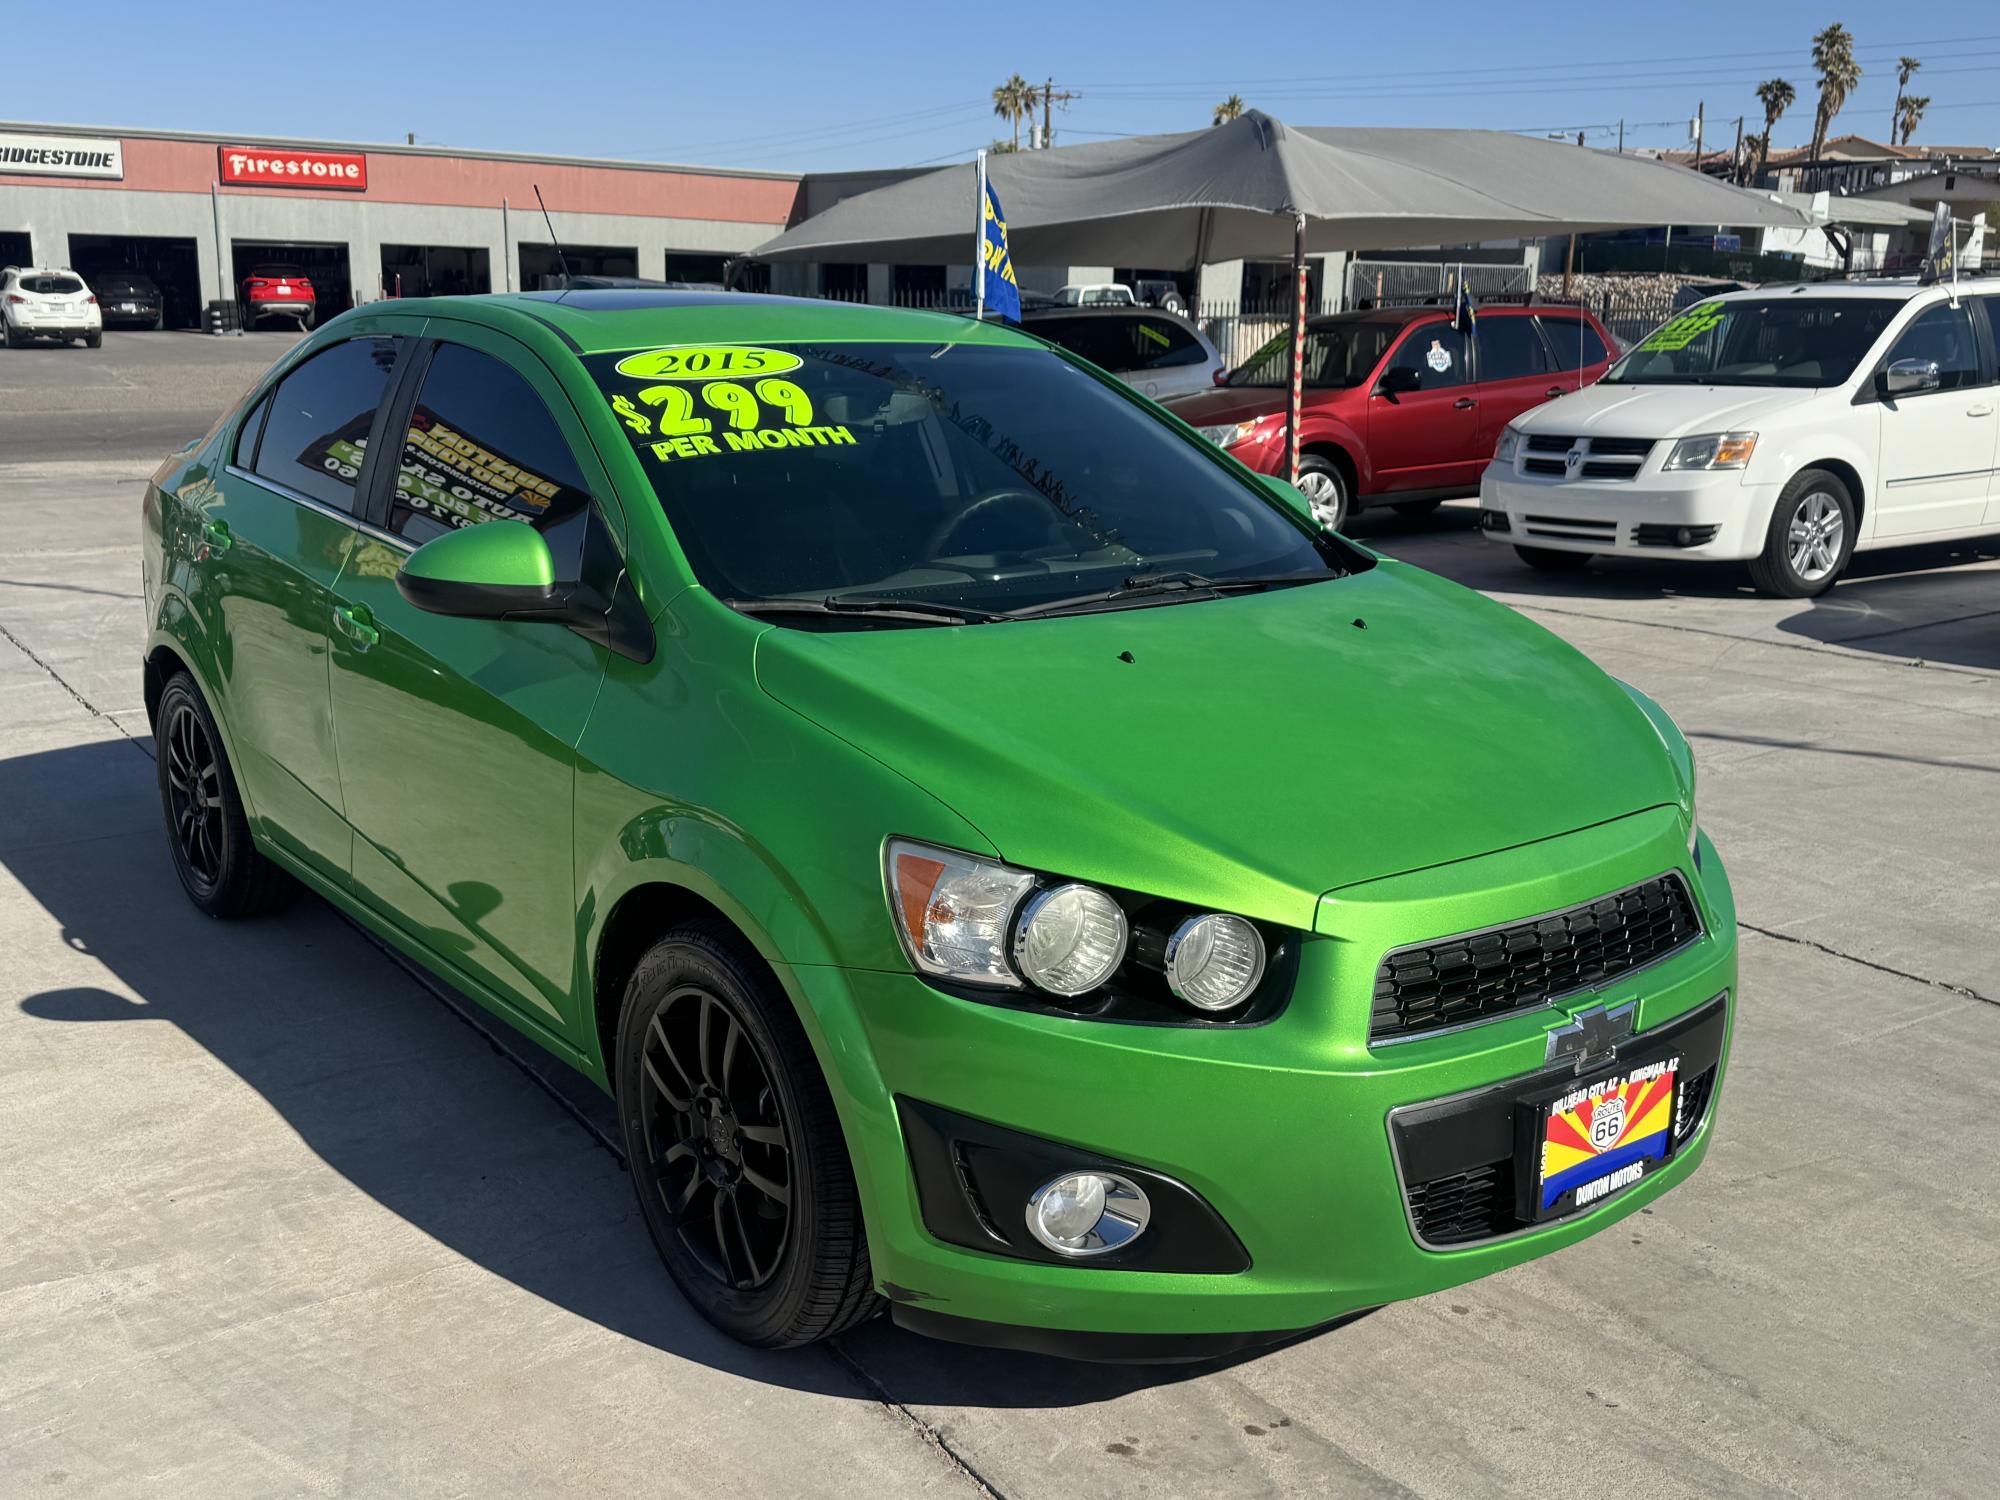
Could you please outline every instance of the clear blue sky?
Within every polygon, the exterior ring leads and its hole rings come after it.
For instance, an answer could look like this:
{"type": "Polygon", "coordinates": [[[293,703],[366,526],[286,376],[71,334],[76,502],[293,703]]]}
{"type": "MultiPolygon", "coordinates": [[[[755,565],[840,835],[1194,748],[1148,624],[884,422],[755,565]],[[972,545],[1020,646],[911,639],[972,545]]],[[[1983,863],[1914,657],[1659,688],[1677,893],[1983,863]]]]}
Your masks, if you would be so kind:
{"type": "Polygon", "coordinates": [[[1628,145],[1683,146],[1697,101],[1706,101],[1709,143],[1728,143],[1740,113],[1761,124],[1753,89],[1761,78],[1789,78],[1799,99],[1775,132],[1780,148],[1809,138],[1815,97],[1809,37],[1834,19],[1853,31],[1865,76],[1833,128],[1886,139],[1900,53],[1925,63],[1910,91],[1932,97],[1919,140],[2000,145],[2000,7],[1950,0],[1920,5],[1606,3],[1580,7],[1442,3],[1298,8],[1170,1],[1120,8],[1130,21],[1109,22],[1078,8],[675,3],[564,6],[508,0],[180,7],[112,0],[89,7],[83,30],[60,41],[79,65],[10,71],[0,113],[12,119],[393,142],[405,137],[455,146],[802,170],[894,165],[962,157],[1009,129],[991,114],[991,88],[1015,70],[1081,95],[1056,117],[1058,143],[1207,125],[1213,105],[1231,92],[1291,123],[1417,125],[1589,131],[1592,144],[1610,145],[1622,116],[1628,145]]]}

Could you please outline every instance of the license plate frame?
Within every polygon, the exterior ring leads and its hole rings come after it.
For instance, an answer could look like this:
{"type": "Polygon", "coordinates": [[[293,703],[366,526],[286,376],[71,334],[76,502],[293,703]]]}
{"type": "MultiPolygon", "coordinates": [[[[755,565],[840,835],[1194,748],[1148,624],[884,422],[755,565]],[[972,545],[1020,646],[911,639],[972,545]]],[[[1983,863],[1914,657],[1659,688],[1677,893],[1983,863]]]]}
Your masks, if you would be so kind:
{"type": "Polygon", "coordinates": [[[1665,1049],[1605,1066],[1536,1091],[1517,1103],[1515,1176],[1520,1219],[1535,1223],[1563,1218],[1613,1199],[1672,1161],[1680,1096],[1687,1077],[1679,1050],[1665,1049]]]}

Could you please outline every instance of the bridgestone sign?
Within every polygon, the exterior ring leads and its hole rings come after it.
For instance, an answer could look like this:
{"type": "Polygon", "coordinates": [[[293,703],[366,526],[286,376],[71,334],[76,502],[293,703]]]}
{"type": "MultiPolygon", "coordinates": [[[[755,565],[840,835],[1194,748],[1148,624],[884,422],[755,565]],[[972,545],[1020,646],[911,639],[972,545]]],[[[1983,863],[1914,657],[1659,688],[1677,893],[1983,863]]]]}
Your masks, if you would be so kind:
{"type": "Polygon", "coordinates": [[[122,144],[116,139],[0,134],[0,174],[123,179],[122,144]]]}

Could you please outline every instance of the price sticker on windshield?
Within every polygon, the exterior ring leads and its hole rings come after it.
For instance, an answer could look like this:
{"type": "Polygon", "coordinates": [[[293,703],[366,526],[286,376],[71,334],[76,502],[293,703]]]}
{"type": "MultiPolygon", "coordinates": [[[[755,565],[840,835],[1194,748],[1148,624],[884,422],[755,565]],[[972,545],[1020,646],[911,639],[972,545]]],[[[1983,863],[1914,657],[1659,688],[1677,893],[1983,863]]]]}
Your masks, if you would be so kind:
{"type": "Polygon", "coordinates": [[[1642,351],[1680,351],[1721,322],[1727,308],[1720,301],[1698,305],[1664,324],[1638,345],[1642,351]]]}
{"type": "Polygon", "coordinates": [[[700,380],[768,376],[797,370],[804,363],[801,357],[786,350],[749,346],[721,345],[688,345],[657,348],[631,354],[619,360],[615,367],[618,374],[639,379],[666,380],[700,380]]]}

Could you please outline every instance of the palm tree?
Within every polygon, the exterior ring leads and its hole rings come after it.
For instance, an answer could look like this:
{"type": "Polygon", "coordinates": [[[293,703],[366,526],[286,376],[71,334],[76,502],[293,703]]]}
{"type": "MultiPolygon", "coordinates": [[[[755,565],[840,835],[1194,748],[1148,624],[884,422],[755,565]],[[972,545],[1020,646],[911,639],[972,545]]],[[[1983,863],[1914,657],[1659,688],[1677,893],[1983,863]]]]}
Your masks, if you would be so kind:
{"type": "Polygon", "coordinates": [[[1906,85],[1922,65],[1920,61],[1904,55],[1898,59],[1897,81],[1898,89],[1892,117],[1892,129],[1890,135],[1890,143],[1895,145],[1897,133],[1902,124],[1906,85]]]}
{"type": "Polygon", "coordinates": [[[1810,159],[1817,162],[1824,148],[1830,126],[1863,73],[1853,54],[1853,37],[1841,23],[1832,23],[1813,38],[1812,60],[1819,73],[1819,96],[1810,159]]]}
{"type": "Polygon", "coordinates": [[[1931,101],[1929,96],[1907,96],[1902,100],[1900,144],[1907,146],[1931,101]]]}
{"type": "Polygon", "coordinates": [[[1244,102],[1239,95],[1233,93],[1214,108],[1212,121],[1212,125],[1218,127],[1239,118],[1243,114],[1245,107],[1244,102]]]}
{"type": "Polygon", "coordinates": [[[1009,121],[1012,126],[1012,151],[1020,150],[1020,122],[1030,115],[1034,96],[1032,86],[1017,72],[994,89],[992,95],[993,111],[996,116],[1009,121]]]}
{"type": "Polygon", "coordinates": [[[1781,78],[1774,78],[1758,85],[1755,91],[1764,109],[1764,130],[1757,143],[1756,166],[1750,180],[1754,183],[1762,174],[1768,161],[1773,129],[1776,122],[1795,101],[1796,93],[1793,85],[1781,78]]]}

